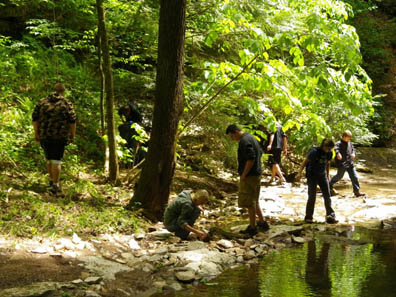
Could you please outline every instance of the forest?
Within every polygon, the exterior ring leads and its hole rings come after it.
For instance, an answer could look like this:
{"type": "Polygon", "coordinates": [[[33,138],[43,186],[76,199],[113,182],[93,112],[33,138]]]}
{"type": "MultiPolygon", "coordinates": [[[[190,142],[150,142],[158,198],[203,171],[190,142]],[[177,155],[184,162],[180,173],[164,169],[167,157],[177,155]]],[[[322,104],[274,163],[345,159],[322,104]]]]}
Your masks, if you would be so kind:
{"type": "MultiPolygon", "coordinates": [[[[153,250],[163,247],[148,239],[151,231],[160,239],[164,212],[167,206],[181,191],[205,189],[209,192],[209,204],[202,227],[210,234],[209,229],[215,226],[222,250],[227,248],[228,241],[239,240],[230,235],[227,217],[235,224],[248,221],[248,215],[228,201],[238,194],[237,156],[239,146],[227,137],[226,128],[233,123],[263,141],[281,125],[287,137],[287,154],[282,157],[282,171],[288,183],[281,194],[266,185],[268,197],[290,193],[293,186],[303,190],[300,211],[305,212],[306,190],[303,183],[293,182],[299,167],[312,147],[319,146],[323,139],[338,141],[344,131],[349,130],[353,136],[352,141],[364,162],[359,164],[364,180],[370,180],[370,174],[379,167],[392,170],[391,157],[385,155],[396,146],[396,3],[392,0],[205,0],[95,0],[1,0],[0,8],[0,263],[11,263],[1,269],[3,274],[23,263],[12,262],[11,250],[20,245],[38,251],[38,242],[50,245],[64,238],[88,249],[90,240],[124,241],[129,249],[153,250]],[[74,140],[66,145],[60,179],[62,195],[51,195],[43,147],[35,140],[34,115],[36,105],[53,92],[56,83],[65,84],[65,97],[73,104],[77,120],[74,140]],[[127,127],[135,134],[128,140],[121,128],[129,119],[122,110],[127,106],[135,106],[140,118],[127,127]]],[[[151,296],[136,292],[145,282],[140,272],[147,273],[144,265],[151,265],[150,275],[164,274],[170,258],[152,265],[143,260],[140,271],[123,278],[135,281],[134,291],[120,293],[121,284],[108,282],[104,276],[89,290],[101,292],[98,296],[151,296]]],[[[31,275],[23,281],[18,273],[8,279],[0,276],[0,294],[9,288],[50,280],[61,282],[92,276],[70,264],[74,268],[51,278],[48,266],[41,277],[31,275]]],[[[136,254],[121,259],[120,252],[114,246],[101,254],[125,267],[127,262],[138,263],[136,254]]],[[[305,218],[288,213],[288,219],[264,213],[270,223],[291,225],[305,218]]],[[[95,296],[66,288],[51,296],[95,296]]],[[[271,176],[267,152],[262,157],[264,178],[271,176]]],[[[286,229],[291,238],[303,238],[306,230],[286,229]]],[[[266,253],[266,249],[252,255],[259,258],[266,253]]],[[[52,252],[32,253],[42,258],[52,252]]],[[[56,268],[59,260],[49,257],[56,268]]],[[[341,270],[339,259],[333,270],[341,270]]],[[[374,246],[358,253],[370,253],[374,246]]],[[[77,253],[72,260],[81,260],[77,253]]],[[[161,291],[166,285],[155,287],[161,291]]]]}

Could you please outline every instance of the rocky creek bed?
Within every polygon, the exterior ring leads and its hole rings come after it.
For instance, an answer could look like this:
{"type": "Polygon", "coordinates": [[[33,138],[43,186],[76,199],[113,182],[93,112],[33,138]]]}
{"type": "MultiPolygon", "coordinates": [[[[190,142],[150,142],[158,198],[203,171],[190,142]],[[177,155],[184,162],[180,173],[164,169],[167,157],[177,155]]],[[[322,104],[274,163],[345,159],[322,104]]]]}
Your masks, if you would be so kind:
{"type": "MultiPolygon", "coordinates": [[[[323,202],[319,193],[315,209],[314,224],[303,224],[307,190],[305,184],[288,184],[280,186],[269,186],[264,179],[260,197],[260,206],[271,227],[269,231],[260,233],[252,238],[244,239],[239,238],[227,239],[215,233],[210,242],[204,243],[193,238],[188,241],[182,241],[165,230],[161,223],[154,225],[146,232],[131,234],[106,234],[92,238],[81,238],[76,234],[69,238],[37,238],[29,239],[0,237],[0,297],[22,296],[150,296],[155,293],[170,290],[182,290],[214,278],[226,269],[244,265],[254,265],[271,250],[302,244],[317,236],[333,241],[344,241],[348,244],[363,244],[357,241],[351,241],[347,235],[350,227],[359,224],[375,228],[394,228],[396,224],[391,218],[396,216],[396,195],[393,190],[396,171],[391,165],[374,170],[359,172],[362,190],[369,195],[359,198],[353,198],[350,180],[346,177],[336,187],[340,194],[332,199],[339,223],[335,225],[324,224],[324,211],[323,202]]],[[[223,198],[207,208],[198,221],[198,228],[209,230],[214,227],[236,233],[247,226],[247,214],[237,207],[237,197],[235,193],[224,193],[223,198]]]]}

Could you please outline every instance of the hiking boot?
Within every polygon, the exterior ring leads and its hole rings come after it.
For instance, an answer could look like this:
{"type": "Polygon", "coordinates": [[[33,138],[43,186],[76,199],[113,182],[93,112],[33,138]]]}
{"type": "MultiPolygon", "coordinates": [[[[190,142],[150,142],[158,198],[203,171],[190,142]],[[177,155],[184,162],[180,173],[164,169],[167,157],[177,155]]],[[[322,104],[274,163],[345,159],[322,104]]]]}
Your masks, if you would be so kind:
{"type": "Polygon", "coordinates": [[[241,234],[246,234],[252,236],[256,235],[258,233],[257,228],[257,227],[252,228],[250,225],[244,230],[240,231],[241,234]]]}
{"type": "Polygon", "coordinates": [[[360,192],[359,189],[358,191],[354,191],[355,198],[356,197],[366,196],[365,195],[365,194],[360,192]]]}
{"type": "Polygon", "coordinates": [[[64,195],[62,191],[60,186],[56,184],[53,184],[50,190],[51,193],[56,196],[63,197],[64,195]]]}
{"type": "Polygon", "coordinates": [[[326,217],[326,223],[330,224],[334,224],[338,223],[338,219],[337,221],[333,215],[329,215],[327,216],[326,217]]]}
{"type": "Polygon", "coordinates": [[[266,231],[270,229],[270,228],[269,224],[265,221],[260,221],[258,222],[257,223],[257,228],[261,231],[266,231]]]}
{"type": "Polygon", "coordinates": [[[330,188],[330,192],[331,196],[335,196],[339,194],[338,193],[334,188],[330,188]]]}

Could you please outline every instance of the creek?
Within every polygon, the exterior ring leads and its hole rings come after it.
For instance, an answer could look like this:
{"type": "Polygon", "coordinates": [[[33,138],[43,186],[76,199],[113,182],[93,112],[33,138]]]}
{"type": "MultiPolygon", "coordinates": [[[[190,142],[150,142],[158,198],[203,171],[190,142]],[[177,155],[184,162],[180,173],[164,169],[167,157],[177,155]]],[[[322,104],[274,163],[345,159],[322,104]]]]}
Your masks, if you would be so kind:
{"type": "Polygon", "coordinates": [[[226,271],[218,277],[204,284],[192,285],[188,290],[158,294],[153,295],[153,297],[185,297],[189,296],[204,297],[293,297],[307,296],[314,297],[342,297],[373,297],[377,296],[386,297],[396,297],[396,290],[394,285],[396,280],[396,230],[367,229],[369,228],[349,226],[333,234],[316,232],[315,239],[297,247],[273,251],[259,261],[258,265],[240,267],[226,271]]]}

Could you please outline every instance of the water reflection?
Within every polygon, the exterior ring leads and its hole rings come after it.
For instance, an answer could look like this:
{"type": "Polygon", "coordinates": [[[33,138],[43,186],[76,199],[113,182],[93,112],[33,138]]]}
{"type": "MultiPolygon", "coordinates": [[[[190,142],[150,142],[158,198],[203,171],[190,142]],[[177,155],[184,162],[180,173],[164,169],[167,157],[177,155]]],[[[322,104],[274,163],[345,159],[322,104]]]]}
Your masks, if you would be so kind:
{"type": "Polygon", "coordinates": [[[307,261],[305,275],[305,281],[310,287],[311,292],[315,292],[316,295],[326,297],[331,295],[331,284],[329,276],[329,265],[328,261],[330,248],[330,243],[325,243],[321,246],[319,257],[317,257],[316,248],[317,245],[315,241],[307,242],[308,247],[307,252],[307,261]]]}
{"type": "Polygon", "coordinates": [[[273,252],[260,261],[260,264],[250,268],[246,266],[227,271],[211,282],[210,286],[201,285],[192,287],[182,292],[153,295],[159,296],[236,297],[301,297],[305,296],[318,297],[374,297],[378,296],[385,297],[396,297],[394,286],[396,279],[396,231],[370,230],[360,228],[356,231],[344,233],[345,237],[350,237],[348,241],[314,240],[299,247],[273,252]],[[363,244],[357,241],[355,245],[352,240],[364,240],[373,242],[368,244],[363,244]]]}

